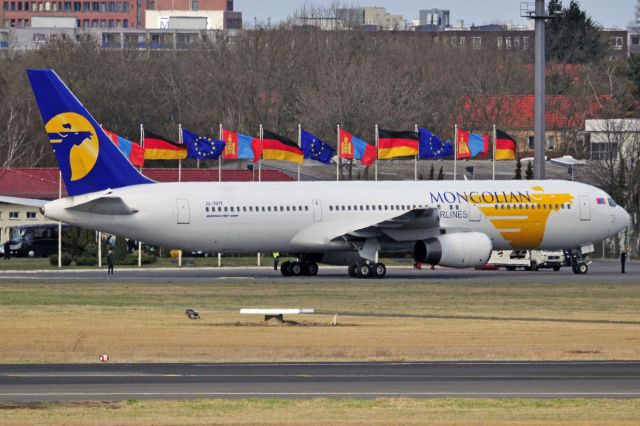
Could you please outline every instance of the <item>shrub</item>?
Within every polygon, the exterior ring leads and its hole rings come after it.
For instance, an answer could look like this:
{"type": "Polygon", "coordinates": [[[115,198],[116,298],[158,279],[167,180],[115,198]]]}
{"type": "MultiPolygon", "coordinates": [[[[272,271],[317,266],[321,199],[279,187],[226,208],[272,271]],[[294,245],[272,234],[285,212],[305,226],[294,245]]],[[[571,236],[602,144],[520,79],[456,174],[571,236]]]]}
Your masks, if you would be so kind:
{"type": "MultiPolygon", "coordinates": [[[[63,253],[62,255],[61,262],[62,266],[69,266],[71,263],[73,259],[72,259],[71,255],[67,254],[68,253],[63,253]]],[[[51,265],[56,266],[58,265],[58,254],[54,254],[49,257],[49,261],[51,265]]]]}
{"type": "Polygon", "coordinates": [[[81,266],[96,266],[98,262],[98,261],[96,257],[86,256],[82,256],[75,259],[75,261],[76,265],[81,266]]]}

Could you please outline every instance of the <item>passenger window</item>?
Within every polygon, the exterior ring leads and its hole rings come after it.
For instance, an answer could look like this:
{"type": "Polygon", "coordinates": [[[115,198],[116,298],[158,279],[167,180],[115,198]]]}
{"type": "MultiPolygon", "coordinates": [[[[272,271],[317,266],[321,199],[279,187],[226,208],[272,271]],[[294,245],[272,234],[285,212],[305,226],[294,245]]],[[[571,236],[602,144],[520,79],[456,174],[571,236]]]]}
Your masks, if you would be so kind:
{"type": "Polygon", "coordinates": [[[571,209],[571,205],[569,204],[567,204],[567,209],[571,209]]]}
{"type": "Polygon", "coordinates": [[[286,211],[290,211],[290,207],[288,205],[286,208],[286,211]]]}
{"type": "Polygon", "coordinates": [[[555,209],[558,209],[559,207],[557,203],[555,206],[555,209]]]}
{"type": "Polygon", "coordinates": [[[453,205],[449,205],[450,210],[453,210],[453,205]]]}
{"type": "Polygon", "coordinates": [[[307,206],[305,206],[305,211],[308,211],[309,209],[309,207],[307,206]]]}
{"type": "Polygon", "coordinates": [[[209,207],[204,208],[206,209],[206,212],[209,212],[209,207]]]}
{"type": "Polygon", "coordinates": [[[360,211],[363,211],[364,209],[363,205],[360,205],[360,211]]]}
{"type": "Polygon", "coordinates": [[[368,205],[366,205],[366,210],[369,211],[370,210],[370,206],[368,205]]]}
{"type": "Polygon", "coordinates": [[[224,211],[227,212],[228,210],[228,208],[226,207],[224,207],[224,211]]]}

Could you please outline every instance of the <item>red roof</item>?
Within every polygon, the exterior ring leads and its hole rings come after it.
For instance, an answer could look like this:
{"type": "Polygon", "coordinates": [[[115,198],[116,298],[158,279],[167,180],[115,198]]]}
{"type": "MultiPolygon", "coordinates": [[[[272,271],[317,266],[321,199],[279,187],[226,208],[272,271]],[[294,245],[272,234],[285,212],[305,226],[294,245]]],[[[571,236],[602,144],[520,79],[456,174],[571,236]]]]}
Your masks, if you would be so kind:
{"type": "MultiPolygon", "coordinates": [[[[0,169],[0,195],[25,198],[44,199],[58,199],[59,173],[58,168],[12,168],[10,169],[0,169]]],[[[218,169],[182,169],[181,181],[186,182],[199,182],[218,181],[218,169]]],[[[178,169],[150,168],[143,170],[143,174],[158,182],[178,182],[178,169]]],[[[222,170],[222,181],[253,181],[257,176],[257,170],[255,174],[248,170],[222,170]]],[[[290,181],[294,179],[285,173],[275,170],[262,170],[261,175],[262,181],[290,181]]],[[[62,195],[66,197],[66,191],[63,184],[62,195]]]]}
{"type": "MultiPolygon", "coordinates": [[[[464,103],[464,111],[457,121],[464,126],[475,129],[487,127],[494,123],[500,128],[516,130],[532,130],[534,126],[534,96],[492,96],[482,99],[465,98],[464,103]]],[[[589,104],[566,96],[546,96],[546,128],[550,130],[559,129],[578,129],[583,128],[585,119],[592,118],[598,118],[601,107],[595,100],[589,104]]],[[[609,99],[603,97],[599,100],[606,103],[609,99]]]]}

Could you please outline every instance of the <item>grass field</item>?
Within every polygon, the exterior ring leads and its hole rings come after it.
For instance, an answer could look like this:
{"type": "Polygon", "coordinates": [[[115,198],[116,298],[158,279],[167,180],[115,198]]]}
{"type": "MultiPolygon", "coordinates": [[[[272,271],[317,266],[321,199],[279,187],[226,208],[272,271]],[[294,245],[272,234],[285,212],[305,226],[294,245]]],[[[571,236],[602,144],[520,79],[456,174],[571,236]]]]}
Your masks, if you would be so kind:
{"type": "Polygon", "coordinates": [[[28,408],[0,405],[0,425],[113,425],[134,424],[138,426],[153,425],[232,425],[348,425],[433,424],[461,425],[476,424],[498,425],[511,424],[559,425],[564,424],[593,425],[636,425],[640,420],[640,400],[477,400],[455,399],[425,400],[401,399],[353,400],[319,400],[242,400],[158,401],[137,401],[102,403],[83,403],[63,405],[45,405],[28,408]]]}
{"type": "Polygon", "coordinates": [[[638,359],[640,355],[640,286],[627,284],[502,284],[454,283],[386,284],[382,282],[364,282],[344,284],[253,283],[248,281],[240,284],[129,284],[107,283],[66,284],[4,284],[0,286],[0,362],[94,362],[99,354],[108,353],[114,362],[225,361],[381,360],[526,359],[536,360],[585,359],[638,359]],[[264,323],[260,317],[239,316],[240,307],[304,307],[316,309],[317,315],[293,317],[299,324],[264,323]],[[190,321],[183,313],[188,306],[200,310],[202,320],[190,321]],[[337,327],[328,326],[334,312],[339,314],[337,327]]]}

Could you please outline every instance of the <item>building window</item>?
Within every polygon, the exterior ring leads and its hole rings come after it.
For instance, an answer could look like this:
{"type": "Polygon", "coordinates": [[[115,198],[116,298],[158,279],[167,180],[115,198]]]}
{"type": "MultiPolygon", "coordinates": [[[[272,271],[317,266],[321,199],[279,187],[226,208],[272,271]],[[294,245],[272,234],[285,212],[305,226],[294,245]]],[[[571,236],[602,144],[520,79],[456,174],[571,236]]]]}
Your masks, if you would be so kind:
{"type": "Polygon", "coordinates": [[[27,213],[26,211],[26,218],[29,220],[35,220],[36,218],[36,212],[32,211],[28,211],[27,213]]]}
{"type": "Polygon", "coordinates": [[[462,47],[466,46],[465,45],[466,37],[460,37],[459,40],[459,45],[462,47]]]}
{"type": "Polygon", "coordinates": [[[503,47],[503,37],[497,37],[497,47],[498,49],[502,49],[503,47]]]}
{"type": "Polygon", "coordinates": [[[512,41],[511,37],[505,37],[505,45],[506,49],[511,49],[512,47],[512,41]]]}
{"type": "Polygon", "coordinates": [[[533,150],[534,148],[534,136],[528,136],[528,146],[529,150],[533,150]]]}
{"type": "Polygon", "coordinates": [[[129,11],[129,3],[125,2],[123,4],[123,12],[128,13],[129,11]]]}
{"type": "Polygon", "coordinates": [[[609,37],[609,47],[615,50],[621,50],[624,46],[624,44],[623,37],[609,37]]]}
{"type": "Polygon", "coordinates": [[[523,37],[523,49],[526,50],[529,48],[529,37],[523,37]]]}
{"type": "Polygon", "coordinates": [[[196,11],[200,10],[199,9],[199,1],[197,0],[192,0],[191,3],[191,10],[196,11]]]}
{"type": "Polygon", "coordinates": [[[100,11],[103,12],[107,12],[107,3],[105,2],[101,2],[100,5],[100,11]]]}
{"type": "Polygon", "coordinates": [[[109,2],[108,5],[108,11],[110,12],[114,12],[116,11],[115,2],[109,2]]]}
{"type": "Polygon", "coordinates": [[[552,150],[554,150],[556,143],[556,136],[554,135],[551,135],[547,136],[547,149],[552,150]]]}
{"type": "Polygon", "coordinates": [[[480,48],[482,43],[482,38],[480,37],[472,37],[472,46],[475,48],[480,48]]]}
{"type": "Polygon", "coordinates": [[[150,10],[155,10],[155,0],[148,0],[147,5],[147,9],[150,10]]]}
{"type": "Polygon", "coordinates": [[[22,11],[22,2],[18,2],[17,5],[17,9],[18,11],[22,11]]]}
{"type": "Polygon", "coordinates": [[[123,19],[122,23],[122,27],[124,28],[128,28],[128,21],[127,19],[123,19]]]}
{"type": "Polygon", "coordinates": [[[639,36],[636,35],[631,37],[631,44],[635,46],[636,46],[640,45],[640,36],[639,36]]]}
{"type": "Polygon", "coordinates": [[[514,37],[514,48],[516,49],[520,49],[520,37],[514,37]]]}
{"type": "Polygon", "coordinates": [[[3,9],[6,11],[9,11],[9,2],[7,2],[5,1],[3,5],[3,9]]]}
{"type": "Polygon", "coordinates": [[[99,10],[99,4],[100,6],[99,2],[92,2],[92,11],[95,12],[99,12],[100,8],[99,10]]]}
{"type": "Polygon", "coordinates": [[[19,218],[19,212],[15,211],[11,211],[13,212],[9,212],[9,220],[18,220],[19,218]]]}
{"type": "Polygon", "coordinates": [[[93,19],[91,24],[92,28],[98,28],[99,22],[97,19],[93,19]]]}
{"type": "Polygon", "coordinates": [[[100,28],[106,28],[106,20],[100,20],[100,28]]]}
{"type": "Polygon", "coordinates": [[[233,11],[234,9],[234,4],[233,0],[227,0],[227,11],[233,11]]]}

